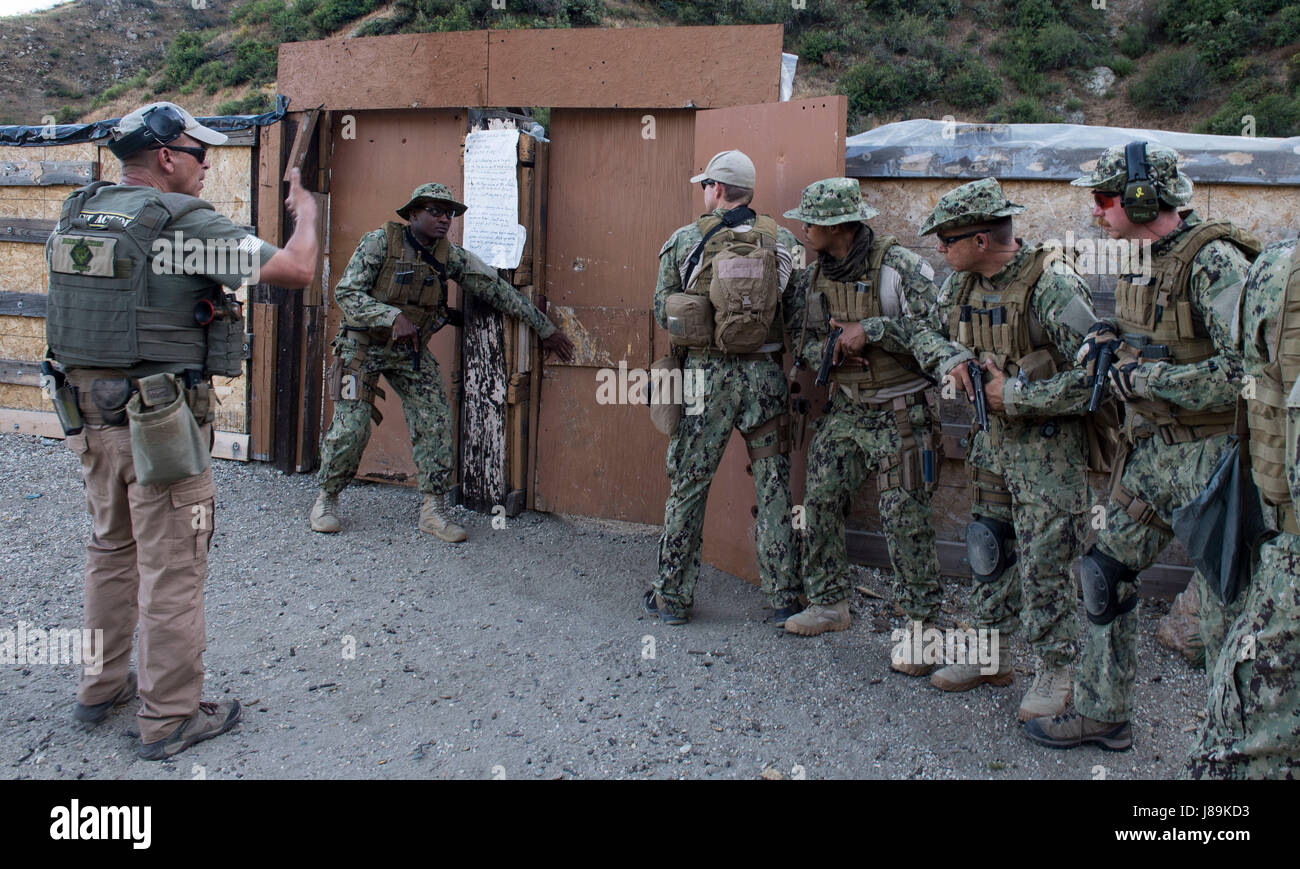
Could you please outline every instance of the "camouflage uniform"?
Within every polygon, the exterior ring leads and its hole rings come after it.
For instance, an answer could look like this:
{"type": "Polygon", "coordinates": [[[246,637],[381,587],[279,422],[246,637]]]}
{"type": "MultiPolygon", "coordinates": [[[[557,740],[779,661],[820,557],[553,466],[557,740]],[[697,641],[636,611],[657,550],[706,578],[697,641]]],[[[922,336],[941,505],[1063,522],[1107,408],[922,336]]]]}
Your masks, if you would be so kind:
{"type": "MultiPolygon", "coordinates": [[[[1023,624],[1028,642],[1048,669],[1068,666],[1074,656],[1076,587],[1066,567],[1080,549],[1085,534],[1087,493],[1087,442],[1081,414],[1091,395],[1083,370],[1065,366],[1050,377],[1023,382],[1008,376],[1003,392],[1005,414],[990,413],[990,430],[973,432],[967,463],[972,475],[972,515],[1008,522],[1014,527],[1017,571],[1009,568],[991,581],[975,583],[971,599],[975,626],[1012,634],[1023,624]],[[996,495],[1004,487],[1010,498],[996,495]]],[[[1044,338],[1065,360],[1074,357],[1095,317],[1086,283],[1059,258],[1050,258],[1028,296],[1028,307],[1044,338]]],[[[956,272],[943,283],[929,327],[906,332],[881,322],[868,331],[910,348],[925,368],[945,373],[953,368],[950,324],[960,288],[969,273],[956,272]]],[[[1025,211],[1007,202],[994,179],[983,179],[946,194],[922,226],[921,234],[952,230],[1025,211]]],[[[1021,243],[1019,251],[995,276],[981,279],[986,293],[1006,291],[1023,271],[1033,267],[1036,248],[1021,243]]]]}
{"type": "MultiPolygon", "coordinates": [[[[1300,687],[1296,675],[1300,652],[1300,536],[1284,532],[1263,546],[1239,616],[1233,623],[1216,660],[1212,661],[1208,714],[1189,757],[1187,773],[1194,778],[1293,778],[1300,774],[1300,687]]],[[[1276,334],[1286,284],[1296,256],[1297,242],[1293,240],[1268,247],[1252,267],[1245,285],[1239,330],[1245,373],[1260,379],[1263,368],[1277,356],[1278,348],[1270,346],[1276,334]]],[[[1300,462],[1296,434],[1300,421],[1300,388],[1292,388],[1287,400],[1288,456],[1287,478],[1293,511],[1300,502],[1300,462]]],[[[1265,504],[1265,517],[1276,517],[1277,511],[1265,504]]]]}
{"type": "MultiPolygon", "coordinates": [[[[1231,410],[1240,390],[1241,367],[1229,332],[1249,262],[1235,245],[1218,239],[1204,246],[1193,260],[1187,291],[1193,320],[1203,323],[1219,354],[1189,365],[1166,361],[1144,362],[1134,370],[1135,397],[1162,401],[1192,411],[1231,410]]],[[[1181,443],[1168,443],[1130,406],[1124,435],[1131,446],[1119,483],[1150,506],[1163,524],[1172,522],[1172,512],[1204,490],[1231,436],[1227,431],[1181,443]]],[[[1080,714],[1099,722],[1127,722],[1133,714],[1133,686],[1136,675],[1139,616],[1137,606],[1103,626],[1088,621],[1076,684],[1075,707],[1080,714]]],[[[1172,532],[1140,521],[1111,498],[1095,548],[1136,573],[1149,566],[1172,537],[1172,532]]],[[[1176,208],[1191,200],[1192,182],[1176,170],[1176,153],[1166,148],[1149,146],[1147,151],[1151,179],[1165,204],[1176,208]]],[[[1209,661],[1214,659],[1225,626],[1232,619],[1198,573],[1192,581],[1201,583],[1201,627],[1209,661]]],[[[1093,172],[1072,182],[1078,186],[1115,190],[1123,187],[1126,167],[1123,147],[1107,150],[1093,172]]],[[[1181,226],[1151,246],[1152,268],[1158,271],[1162,259],[1185,233],[1203,221],[1193,210],[1183,210],[1181,226]]],[[[1118,583],[1118,602],[1121,609],[1138,596],[1137,581],[1118,583]]]]}
{"type": "MultiPolygon", "coordinates": [[[[930,418],[923,381],[876,393],[895,395],[906,404],[896,410],[888,399],[875,403],[850,398],[848,389],[832,384],[829,410],[820,417],[808,455],[805,502],[806,530],[803,536],[801,567],[804,592],[811,604],[832,605],[847,598],[851,592],[844,526],[849,501],[872,474],[890,466],[904,448],[897,415],[905,412],[916,444],[932,444],[936,473],[940,459],[937,451],[939,420],[930,418]]],[[[910,489],[902,484],[901,473],[881,473],[879,509],[894,574],[895,599],[909,619],[929,622],[937,614],[942,597],[939,566],[930,509],[931,491],[919,478],[910,489]]],[[[937,292],[929,264],[899,244],[891,244],[884,252],[878,275],[889,275],[890,293],[897,295],[901,317],[925,320],[933,306],[937,292]]],[[[879,213],[860,201],[859,185],[855,179],[825,179],[805,189],[800,208],[785,213],[786,218],[827,226],[852,221],[858,225],[879,213]]],[[[826,340],[823,324],[805,323],[807,299],[818,265],[811,265],[795,274],[789,321],[799,325],[791,344],[807,366],[818,369],[826,340]]],[[[865,248],[859,252],[863,279],[875,282],[874,292],[881,294],[886,278],[867,274],[865,248]]],[[[872,232],[864,228],[856,238],[871,246],[872,232]]]]}
{"type": "MultiPolygon", "coordinates": [[[[699,373],[685,382],[685,407],[702,406],[700,414],[684,413],[666,452],[666,472],[671,482],[659,552],[659,574],[653,589],[671,612],[683,616],[692,603],[699,570],[703,523],[709,486],[734,428],[748,433],[788,411],[787,382],[778,357],[760,360],[693,350],[687,353],[682,367],[699,373]]],[[[792,533],[788,454],[778,454],[751,461],[758,509],[756,524],[757,553],[762,592],[774,608],[790,606],[797,600],[796,548],[792,533]]],[[[703,237],[695,222],[676,230],[662,248],[654,302],[655,320],[667,329],[666,297],[683,290],[680,269],[703,237]]],[[[788,311],[790,254],[798,245],[792,233],[781,227],[778,232],[783,289],[783,309],[788,311]]],[[[776,445],[779,435],[775,429],[751,442],[753,449],[776,445]]],[[[720,216],[726,211],[716,208],[712,214],[720,216]]]]}
{"type": "MultiPolygon", "coordinates": [[[[360,356],[362,377],[382,375],[399,396],[410,434],[420,493],[441,497],[450,487],[454,465],[451,418],[439,365],[431,352],[421,345],[418,371],[408,345],[366,344],[342,325],[332,345],[336,358],[349,368],[360,356]]],[[[390,330],[401,309],[374,299],[371,294],[387,257],[386,233],[382,228],[363,235],[333,293],[342,314],[344,325],[390,330]]],[[[333,421],[321,445],[320,490],[333,497],[343,490],[355,476],[370,434],[372,404],[359,397],[336,400],[333,421]]],[[[445,272],[462,289],[533,328],[544,340],[557,328],[532,304],[473,253],[450,243],[445,272]]],[[[418,201],[453,201],[443,184],[418,187],[407,208],[418,201]]],[[[404,239],[404,259],[416,260],[417,254],[408,231],[404,239]]]]}

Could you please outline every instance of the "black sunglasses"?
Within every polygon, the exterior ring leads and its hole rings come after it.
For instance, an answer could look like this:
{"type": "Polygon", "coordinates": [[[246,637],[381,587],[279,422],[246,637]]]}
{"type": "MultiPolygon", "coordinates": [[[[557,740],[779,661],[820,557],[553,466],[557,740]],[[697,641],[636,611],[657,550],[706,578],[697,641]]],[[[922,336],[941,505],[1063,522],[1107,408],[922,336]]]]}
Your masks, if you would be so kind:
{"type": "Polygon", "coordinates": [[[422,208],[433,217],[453,217],[455,214],[455,208],[448,206],[430,205],[422,208]]]}
{"type": "Polygon", "coordinates": [[[174,151],[178,151],[186,153],[193,157],[201,164],[205,162],[207,150],[206,146],[195,147],[179,146],[171,144],[150,146],[149,150],[158,150],[165,148],[174,151]]]}
{"type": "Polygon", "coordinates": [[[706,189],[711,185],[718,183],[711,179],[707,179],[700,182],[702,189],[706,189]]]}
{"type": "Polygon", "coordinates": [[[978,229],[973,231],[961,234],[951,236],[937,235],[938,241],[946,247],[950,247],[956,242],[989,231],[985,229],[978,229]]]}

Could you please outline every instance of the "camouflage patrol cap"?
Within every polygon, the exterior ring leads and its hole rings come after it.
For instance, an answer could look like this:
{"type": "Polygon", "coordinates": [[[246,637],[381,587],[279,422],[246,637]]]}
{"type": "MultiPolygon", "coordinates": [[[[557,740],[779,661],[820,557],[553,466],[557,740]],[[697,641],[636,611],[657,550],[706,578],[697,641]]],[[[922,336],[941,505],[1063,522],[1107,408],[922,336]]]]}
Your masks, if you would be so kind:
{"type": "Polygon", "coordinates": [[[452,195],[450,188],[445,185],[437,183],[426,183],[415,188],[408,202],[396,211],[404,219],[409,219],[412,208],[422,202],[443,202],[452,206],[456,215],[462,214],[467,210],[467,206],[455,200],[452,195]]]}
{"type": "MultiPolygon", "coordinates": [[[[1146,150],[1149,176],[1160,200],[1167,205],[1174,207],[1183,206],[1192,200],[1193,182],[1177,169],[1178,152],[1165,146],[1147,143],[1146,150]]],[[[1124,144],[1108,148],[1097,161],[1095,168],[1089,173],[1070,182],[1073,186],[1088,187],[1111,193],[1123,193],[1127,179],[1127,163],[1124,144]]]]}
{"type": "Polygon", "coordinates": [[[919,234],[923,236],[945,229],[953,229],[990,221],[1025,212],[1026,207],[1012,203],[1005,197],[997,180],[991,177],[977,180],[961,186],[944,195],[920,227],[919,234]]]}
{"type": "Polygon", "coordinates": [[[878,215],[878,211],[861,201],[860,185],[856,179],[842,177],[822,179],[808,186],[803,190],[799,207],[784,212],[785,217],[805,223],[827,226],[850,222],[867,220],[878,215]]]}

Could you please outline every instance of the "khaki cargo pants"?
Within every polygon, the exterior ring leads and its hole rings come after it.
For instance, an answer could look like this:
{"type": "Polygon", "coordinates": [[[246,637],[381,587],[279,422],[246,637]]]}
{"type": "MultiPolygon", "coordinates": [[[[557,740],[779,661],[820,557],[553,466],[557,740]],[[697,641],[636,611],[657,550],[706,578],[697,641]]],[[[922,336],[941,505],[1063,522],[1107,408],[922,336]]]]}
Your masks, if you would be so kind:
{"type": "MultiPolygon", "coordinates": [[[[136,482],[127,426],[93,426],[94,408],[82,407],[87,423],[82,434],[68,437],[66,443],[80,459],[93,532],[87,547],[84,606],[84,626],[103,631],[103,670],[96,675],[83,675],[77,691],[78,702],[89,706],[110,700],[127,679],[134,630],[139,622],[139,693],[142,701],[138,717],[142,742],[149,743],[163,738],[198,710],[203,682],[202,656],[206,643],[203,591],[212,532],[215,494],[211,470],[167,485],[142,485],[136,482]]],[[[203,437],[210,437],[210,426],[202,426],[203,437]]]]}

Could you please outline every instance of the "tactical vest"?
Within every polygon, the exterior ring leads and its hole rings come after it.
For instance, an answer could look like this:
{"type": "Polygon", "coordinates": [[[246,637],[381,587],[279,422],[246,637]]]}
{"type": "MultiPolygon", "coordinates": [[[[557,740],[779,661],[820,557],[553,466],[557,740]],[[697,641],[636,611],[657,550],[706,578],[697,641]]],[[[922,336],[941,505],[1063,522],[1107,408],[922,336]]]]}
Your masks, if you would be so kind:
{"type": "Polygon", "coordinates": [[[1291,267],[1278,313],[1276,331],[1269,342],[1270,360],[1252,385],[1255,392],[1253,400],[1245,400],[1249,430],[1249,450],[1253,479],[1266,503],[1276,506],[1290,507],[1291,501],[1286,470],[1296,455],[1296,443],[1288,443],[1287,420],[1287,399],[1292,386],[1300,375],[1300,245],[1292,256],[1291,267]]]}
{"type": "MultiPolygon", "coordinates": [[[[47,342],[55,359],[67,366],[127,369],[144,362],[178,363],[178,367],[206,366],[214,373],[226,374],[222,364],[208,358],[208,329],[196,323],[193,301],[182,307],[157,307],[149,291],[153,243],[173,220],[192,211],[213,206],[195,197],[143,187],[125,188],[111,199],[114,212],[83,212],[86,201],[103,188],[115,186],[102,180],[78,189],[66,199],[49,247],[50,275],[46,323],[47,342]]],[[[220,300],[220,289],[213,283],[211,296],[220,300]]],[[[242,338],[242,317],[237,325],[242,338]]]]}
{"type": "MultiPolygon", "coordinates": [[[[880,316],[895,317],[903,315],[901,290],[896,300],[885,305],[881,295],[881,275],[883,258],[888,249],[898,242],[893,236],[876,236],[872,241],[861,279],[854,282],[837,282],[824,275],[818,263],[814,265],[809,291],[823,293],[831,318],[843,322],[855,322],[880,316]]],[[[910,368],[904,363],[911,362],[911,356],[891,353],[874,344],[868,343],[863,350],[868,367],[843,366],[832,369],[830,379],[835,383],[844,385],[856,394],[859,400],[868,400],[873,393],[911,383],[919,390],[929,385],[928,381],[917,373],[914,364],[910,368]]]]}
{"type": "MultiPolygon", "coordinates": [[[[1223,219],[1200,222],[1185,231],[1171,248],[1153,261],[1150,279],[1133,275],[1122,275],[1115,290],[1116,323],[1124,336],[1142,336],[1143,360],[1165,359],[1176,365],[1196,363],[1217,355],[1217,351],[1202,317],[1194,311],[1188,293],[1194,259],[1205,246],[1219,239],[1230,241],[1252,261],[1262,248],[1255,238],[1223,219]]],[[[1235,414],[1230,409],[1217,411],[1192,411],[1161,401],[1136,399],[1128,402],[1131,408],[1159,426],[1179,426],[1228,429],[1235,414]]]]}
{"type": "Polygon", "coordinates": [[[437,266],[431,265],[418,256],[404,238],[404,224],[390,220],[384,226],[387,248],[385,260],[370,295],[378,301],[397,307],[415,327],[423,332],[438,319],[447,315],[446,265],[450,251],[450,243],[444,238],[437,240],[433,252],[437,266]]]}
{"type": "Polygon", "coordinates": [[[972,271],[962,273],[952,308],[949,312],[949,336],[972,351],[980,358],[990,358],[1010,378],[1015,378],[1023,369],[1029,380],[1047,379],[1063,367],[1064,357],[1041,329],[1031,329],[1030,297],[1052,258],[1060,254],[1044,245],[1035,245],[1029,249],[1023,265],[1005,288],[991,291],[979,273],[972,271]]]}
{"type": "MultiPolygon", "coordinates": [[[[714,256],[734,242],[773,246],[777,243],[778,224],[769,215],[756,215],[752,229],[744,232],[724,228],[714,233],[704,245],[700,252],[700,265],[692,278],[689,274],[690,284],[683,290],[690,294],[708,297],[712,276],[712,261],[714,256]]],[[[783,344],[783,319],[779,305],[766,334],[765,344],[783,344]]],[[[723,222],[721,218],[713,213],[697,219],[696,224],[703,238],[723,222]]],[[[714,345],[711,350],[723,352],[714,345]]]]}

